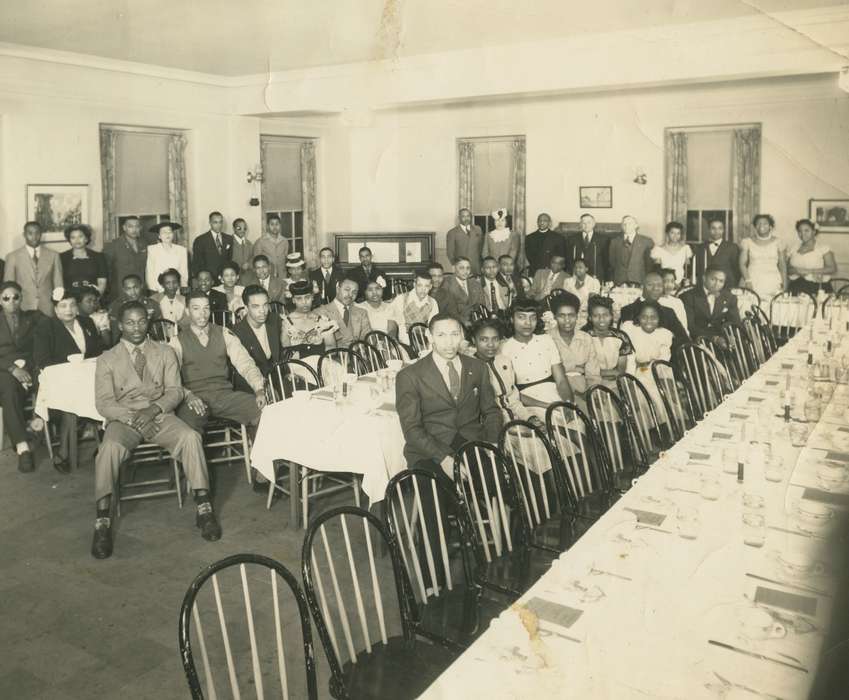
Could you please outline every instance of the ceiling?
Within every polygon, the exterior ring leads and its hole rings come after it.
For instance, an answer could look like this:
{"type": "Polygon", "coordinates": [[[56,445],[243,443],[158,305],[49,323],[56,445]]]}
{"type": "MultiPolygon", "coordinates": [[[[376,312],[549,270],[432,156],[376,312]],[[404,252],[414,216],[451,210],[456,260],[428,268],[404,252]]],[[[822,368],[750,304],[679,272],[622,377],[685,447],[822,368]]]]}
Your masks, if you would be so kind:
{"type": "Polygon", "coordinates": [[[767,12],[849,4],[849,0],[668,0],[530,0],[229,0],[32,0],[0,3],[0,41],[225,76],[235,76],[440,52],[465,48],[489,47],[578,35],[742,17],[767,12]]]}

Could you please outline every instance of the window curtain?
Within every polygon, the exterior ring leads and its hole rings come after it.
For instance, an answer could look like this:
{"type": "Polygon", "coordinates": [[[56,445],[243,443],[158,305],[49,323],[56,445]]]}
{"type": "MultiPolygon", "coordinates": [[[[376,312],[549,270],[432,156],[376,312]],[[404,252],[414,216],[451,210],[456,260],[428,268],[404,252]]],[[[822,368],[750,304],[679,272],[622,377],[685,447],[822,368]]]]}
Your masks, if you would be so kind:
{"type": "Polygon", "coordinates": [[[666,222],[675,221],[686,225],[688,206],[688,135],[684,132],[667,132],[665,138],[666,178],[666,222]]]}
{"type": "Polygon", "coordinates": [[[188,225],[187,186],[185,155],[187,140],[183,134],[171,134],[168,141],[168,180],[169,216],[171,220],[182,225],[183,229],[182,243],[187,243],[189,238],[188,225]]]}
{"type": "Polygon", "coordinates": [[[304,218],[303,222],[304,256],[309,264],[318,264],[317,208],[315,142],[309,140],[302,143],[300,149],[300,160],[302,199],[302,205],[304,218]]]}
{"type": "Polygon", "coordinates": [[[517,269],[523,269],[526,263],[525,256],[525,212],[526,190],[526,147],[524,137],[513,141],[512,145],[513,157],[512,206],[512,230],[519,233],[521,242],[517,269]]]}
{"type": "Polygon", "coordinates": [[[474,166],[475,144],[469,141],[462,141],[458,143],[459,187],[458,208],[467,208],[474,212],[474,166]]]}
{"type": "Polygon", "coordinates": [[[261,213],[262,218],[260,236],[264,234],[266,229],[266,203],[268,196],[268,190],[267,179],[265,175],[267,172],[267,153],[268,143],[265,138],[260,137],[260,167],[264,176],[260,184],[260,191],[261,213]]]}
{"type": "Polygon", "coordinates": [[[735,129],[733,137],[732,170],[732,203],[734,215],[734,231],[738,240],[750,235],[752,218],[759,212],[760,206],[761,142],[761,128],[757,126],[751,128],[735,129]]]}
{"type": "Polygon", "coordinates": [[[114,239],[118,236],[115,211],[116,203],[116,163],[117,131],[113,129],[100,128],[100,155],[101,165],[103,221],[102,226],[104,243],[114,239]]]}

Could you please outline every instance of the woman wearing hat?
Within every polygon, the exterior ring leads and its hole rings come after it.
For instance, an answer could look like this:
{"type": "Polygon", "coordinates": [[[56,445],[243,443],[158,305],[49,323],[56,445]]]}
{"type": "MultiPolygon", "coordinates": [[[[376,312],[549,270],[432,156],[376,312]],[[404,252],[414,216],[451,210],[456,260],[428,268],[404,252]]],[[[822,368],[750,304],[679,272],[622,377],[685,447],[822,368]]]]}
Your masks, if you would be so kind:
{"type": "Polygon", "coordinates": [[[334,332],[339,329],[332,320],[312,309],[313,297],[313,290],[311,282],[304,280],[296,280],[288,287],[294,309],[282,315],[281,342],[283,347],[297,347],[297,356],[301,359],[306,357],[319,355],[327,348],[335,347],[334,332]]]}
{"type": "Polygon", "coordinates": [[[291,293],[289,291],[289,287],[296,282],[309,280],[304,259],[301,253],[297,252],[293,252],[286,255],[286,276],[283,280],[284,294],[284,300],[288,303],[291,297],[291,293]]]}
{"type": "Polygon", "coordinates": [[[508,213],[505,208],[500,208],[490,214],[494,221],[495,228],[487,233],[484,239],[482,253],[482,258],[492,257],[497,260],[504,255],[509,255],[515,260],[519,260],[521,241],[520,234],[507,228],[507,217],[508,213]]]}
{"type": "Polygon", "coordinates": [[[83,224],[76,224],[66,228],[64,234],[71,247],[60,254],[64,288],[69,290],[86,286],[96,287],[101,295],[105,292],[108,275],[108,265],[104,255],[89,248],[92,237],[92,228],[83,224]]]}
{"type": "Polygon", "coordinates": [[[173,269],[179,272],[182,280],[188,280],[188,252],[185,247],[174,242],[176,232],[182,229],[182,225],[172,222],[162,222],[151,227],[150,232],[157,235],[159,243],[147,247],[146,284],[149,289],[160,293],[165,290],[159,281],[160,275],[167,270],[173,269]]]}

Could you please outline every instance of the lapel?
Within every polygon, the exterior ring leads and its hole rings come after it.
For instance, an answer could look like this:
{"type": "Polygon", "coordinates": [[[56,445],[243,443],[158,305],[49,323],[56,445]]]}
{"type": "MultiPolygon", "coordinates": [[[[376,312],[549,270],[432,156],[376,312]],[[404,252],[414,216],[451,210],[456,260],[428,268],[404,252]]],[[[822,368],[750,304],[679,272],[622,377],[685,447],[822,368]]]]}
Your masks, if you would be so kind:
{"type": "Polygon", "coordinates": [[[457,405],[461,405],[466,399],[471,390],[472,378],[472,370],[468,358],[461,354],[460,356],[461,370],[461,379],[460,396],[457,405]]]}
{"type": "MultiPolygon", "coordinates": [[[[24,256],[26,268],[29,272],[33,283],[38,284],[39,280],[38,270],[34,264],[31,256],[30,256],[26,246],[21,249],[21,254],[24,256]]],[[[42,251],[40,245],[38,251],[40,261],[42,258],[42,251]]],[[[40,267],[44,267],[43,263],[40,267]]]]}
{"type": "MultiPolygon", "coordinates": [[[[455,284],[458,296],[465,300],[467,300],[469,296],[469,293],[463,289],[463,287],[455,276],[453,279],[455,284]]],[[[466,283],[466,288],[468,291],[469,285],[469,281],[467,278],[466,283]]]]}
{"type": "Polygon", "coordinates": [[[700,287],[696,296],[696,302],[700,307],[705,316],[710,319],[712,316],[705,291],[700,287]]]}
{"type": "MultiPolygon", "coordinates": [[[[8,336],[11,345],[17,347],[17,339],[13,335],[10,327],[6,319],[5,313],[0,313],[0,335],[4,335],[8,336]]],[[[21,313],[19,313],[19,335],[21,335],[20,330],[21,323],[23,318],[21,313]]]]}
{"type": "MultiPolygon", "coordinates": [[[[121,369],[124,380],[125,387],[129,388],[141,384],[129,351],[123,342],[119,341],[118,348],[118,354],[117,361],[122,365],[121,369]]],[[[146,361],[150,362],[147,352],[145,356],[146,361]]]]}

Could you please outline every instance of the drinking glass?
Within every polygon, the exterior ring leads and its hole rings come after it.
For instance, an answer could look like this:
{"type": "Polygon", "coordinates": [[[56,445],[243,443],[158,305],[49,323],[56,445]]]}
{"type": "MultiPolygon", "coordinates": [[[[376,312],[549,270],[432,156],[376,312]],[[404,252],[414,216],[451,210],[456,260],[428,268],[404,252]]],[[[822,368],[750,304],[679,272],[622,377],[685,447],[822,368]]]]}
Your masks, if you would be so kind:
{"type": "Polygon", "coordinates": [[[763,509],[765,505],[764,498],[758,494],[747,492],[745,492],[742,499],[744,509],[748,511],[759,510],[763,509]]]}
{"type": "Polygon", "coordinates": [[[791,443],[794,447],[804,447],[806,443],[808,431],[805,424],[797,422],[791,422],[789,428],[791,443]]]}
{"type": "Polygon", "coordinates": [[[722,491],[720,483],[715,477],[704,477],[701,481],[700,493],[702,498],[706,500],[715,501],[720,498],[722,491]]]}
{"type": "Polygon", "coordinates": [[[744,544],[754,547],[762,547],[765,541],[766,533],[765,516],[757,512],[744,512],[742,516],[743,530],[743,538],[744,544]]]}
{"type": "Polygon", "coordinates": [[[768,455],[764,467],[764,475],[766,480],[772,482],[781,482],[784,478],[784,460],[778,450],[772,450],[768,455]]]}
{"type": "Polygon", "coordinates": [[[679,506],[676,511],[676,523],[679,536],[685,539],[695,539],[699,536],[701,522],[699,512],[696,507],[688,506],[679,506]]]}

